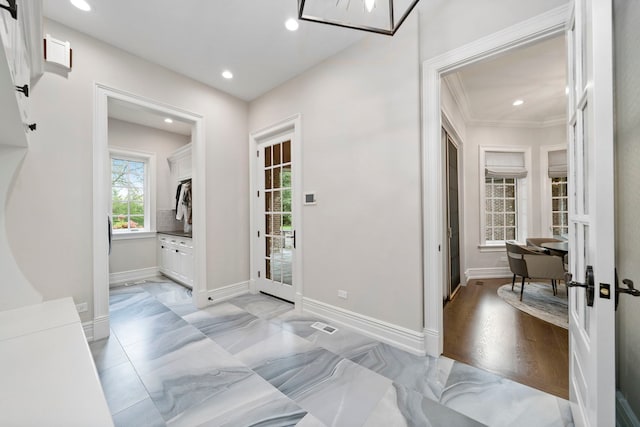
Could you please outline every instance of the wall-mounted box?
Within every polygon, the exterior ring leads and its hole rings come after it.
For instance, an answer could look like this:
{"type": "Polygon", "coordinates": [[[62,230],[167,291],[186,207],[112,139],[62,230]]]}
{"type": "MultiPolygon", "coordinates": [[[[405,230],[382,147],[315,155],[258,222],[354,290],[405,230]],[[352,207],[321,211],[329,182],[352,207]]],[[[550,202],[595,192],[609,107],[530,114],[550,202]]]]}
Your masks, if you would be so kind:
{"type": "Polygon", "coordinates": [[[70,47],[70,42],[58,40],[52,37],[47,33],[44,40],[44,58],[46,63],[54,64],[62,67],[70,71],[72,67],[72,50],[70,47]]]}

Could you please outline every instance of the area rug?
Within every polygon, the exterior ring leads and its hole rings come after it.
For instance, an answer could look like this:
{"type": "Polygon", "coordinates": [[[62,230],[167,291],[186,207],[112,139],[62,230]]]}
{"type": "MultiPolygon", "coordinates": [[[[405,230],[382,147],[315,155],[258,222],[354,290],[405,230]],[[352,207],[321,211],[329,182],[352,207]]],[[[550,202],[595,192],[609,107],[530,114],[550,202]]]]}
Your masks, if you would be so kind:
{"type": "Polygon", "coordinates": [[[517,283],[512,292],[511,287],[511,283],[506,284],[498,288],[497,295],[514,307],[533,316],[563,328],[568,329],[568,302],[565,289],[563,285],[559,285],[557,295],[553,296],[553,291],[551,285],[547,283],[539,283],[534,282],[525,284],[523,301],[519,301],[520,295],[520,284],[517,283]]]}

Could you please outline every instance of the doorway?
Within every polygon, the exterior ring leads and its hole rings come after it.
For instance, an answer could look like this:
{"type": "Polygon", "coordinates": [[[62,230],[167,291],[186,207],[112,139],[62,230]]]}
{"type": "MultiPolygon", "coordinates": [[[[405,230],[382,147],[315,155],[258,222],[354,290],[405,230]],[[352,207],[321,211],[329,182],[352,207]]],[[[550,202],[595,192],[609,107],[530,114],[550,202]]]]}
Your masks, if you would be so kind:
{"type": "MultiPolygon", "coordinates": [[[[109,220],[112,213],[110,208],[111,190],[111,166],[109,150],[109,103],[117,101],[151,113],[159,114],[165,117],[173,117],[191,126],[193,157],[193,186],[192,191],[194,200],[205,200],[205,157],[204,118],[200,115],[150,99],[96,83],[95,88],[93,155],[93,242],[94,306],[93,339],[98,340],[109,336],[109,249],[111,224],[109,220]]],[[[206,203],[194,203],[191,221],[196,225],[193,230],[194,279],[193,288],[193,302],[198,308],[207,305],[206,272],[206,203]]]]}
{"type": "Polygon", "coordinates": [[[445,151],[446,178],[447,212],[447,226],[448,272],[445,293],[446,300],[451,301],[461,286],[461,265],[460,242],[460,208],[459,167],[459,156],[458,143],[454,139],[451,133],[443,125],[442,130],[442,140],[445,151]]]}
{"type": "Polygon", "coordinates": [[[301,220],[301,164],[299,126],[300,128],[300,116],[296,116],[258,132],[252,133],[250,138],[251,178],[253,189],[251,196],[251,228],[255,234],[251,241],[251,291],[265,293],[299,305],[302,301],[301,240],[302,233],[301,220]]]}

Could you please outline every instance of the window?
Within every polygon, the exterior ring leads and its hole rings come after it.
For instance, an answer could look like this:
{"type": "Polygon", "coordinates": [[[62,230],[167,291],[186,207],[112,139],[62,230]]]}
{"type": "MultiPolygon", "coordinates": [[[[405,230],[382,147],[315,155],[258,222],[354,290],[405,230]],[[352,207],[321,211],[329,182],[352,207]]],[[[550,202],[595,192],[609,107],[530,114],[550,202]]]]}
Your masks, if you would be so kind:
{"type": "Polygon", "coordinates": [[[552,235],[564,235],[568,234],[568,198],[567,177],[551,178],[552,210],[552,235]]]}
{"type": "Polygon", "coordinates": [[[154,206],[151,196],[155,190],[151,177],[153,177],[154,155],[121,150],[112,149],[110,158],[111,168],[111,209],[112,229],[115,234],[125,234],[135,232],[146,232],[154,230],[153,222],[155,218],[153,214],[154,206]]]}
{"type": "Polygon", "coordinates": [[[550,187],[550,199],[547,192],[546,197],[550,206],[545,204],[547,219],[549,222],[549,229],[553,235],[564,235],[568,234],[568,182],[567,177],[568,173],[566,148],[558,149],[554,149],[557,147],[550,147],[547,156],[547,171],[548,175],[547,182],[550,187]]]}
{"type": "Polygon", "coordinates": [[[529,149],[524,149],[505,147],[494,148],[480,147],[480,169],[484,176],[480,180],[480,207],[481,215],[480,246],[492,251],[491,247],[503,246],[505,241],[510,240],[523,241],[526,234],[527,216],[526,218],[528,194],[527,177],[529,153],[529,149]]]}
{"type": "Polygon", "coordinates": [[[517,240],[517,235],[518,223],[517,216],[518,212],[517,205],[517,180],[513,178],[497,178],[485,177],[486,204],[485,214],[486,218],[485,229],[485,239],[487,242],[494,241],[517,240]]]}

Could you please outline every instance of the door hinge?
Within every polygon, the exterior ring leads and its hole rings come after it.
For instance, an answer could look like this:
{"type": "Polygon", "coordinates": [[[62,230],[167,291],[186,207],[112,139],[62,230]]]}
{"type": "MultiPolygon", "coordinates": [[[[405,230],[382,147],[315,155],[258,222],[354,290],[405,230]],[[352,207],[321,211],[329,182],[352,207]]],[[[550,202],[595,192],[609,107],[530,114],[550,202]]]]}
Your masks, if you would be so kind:
{"type": "Polygon", "coordinates": [[[257,152],[257,157],[259,157],[260,152],[258,149],[257,151],[256,154],[257,152]]]}
{"type": "Polygon", "coordinates": [[[258,199],[260,196],[260,192],[258,189],[257,194],[258,199]]]}
{"type": "Polygon", "coordinates": [[[258,272],[258,278],[262,277],[261,276],[261,274],[259,270],[258,272]]]}
{"type": "Polygon", "coordinates": [[[260,232],[258,229],[257,234],[258,239],[260,236],[260,232]]]}

